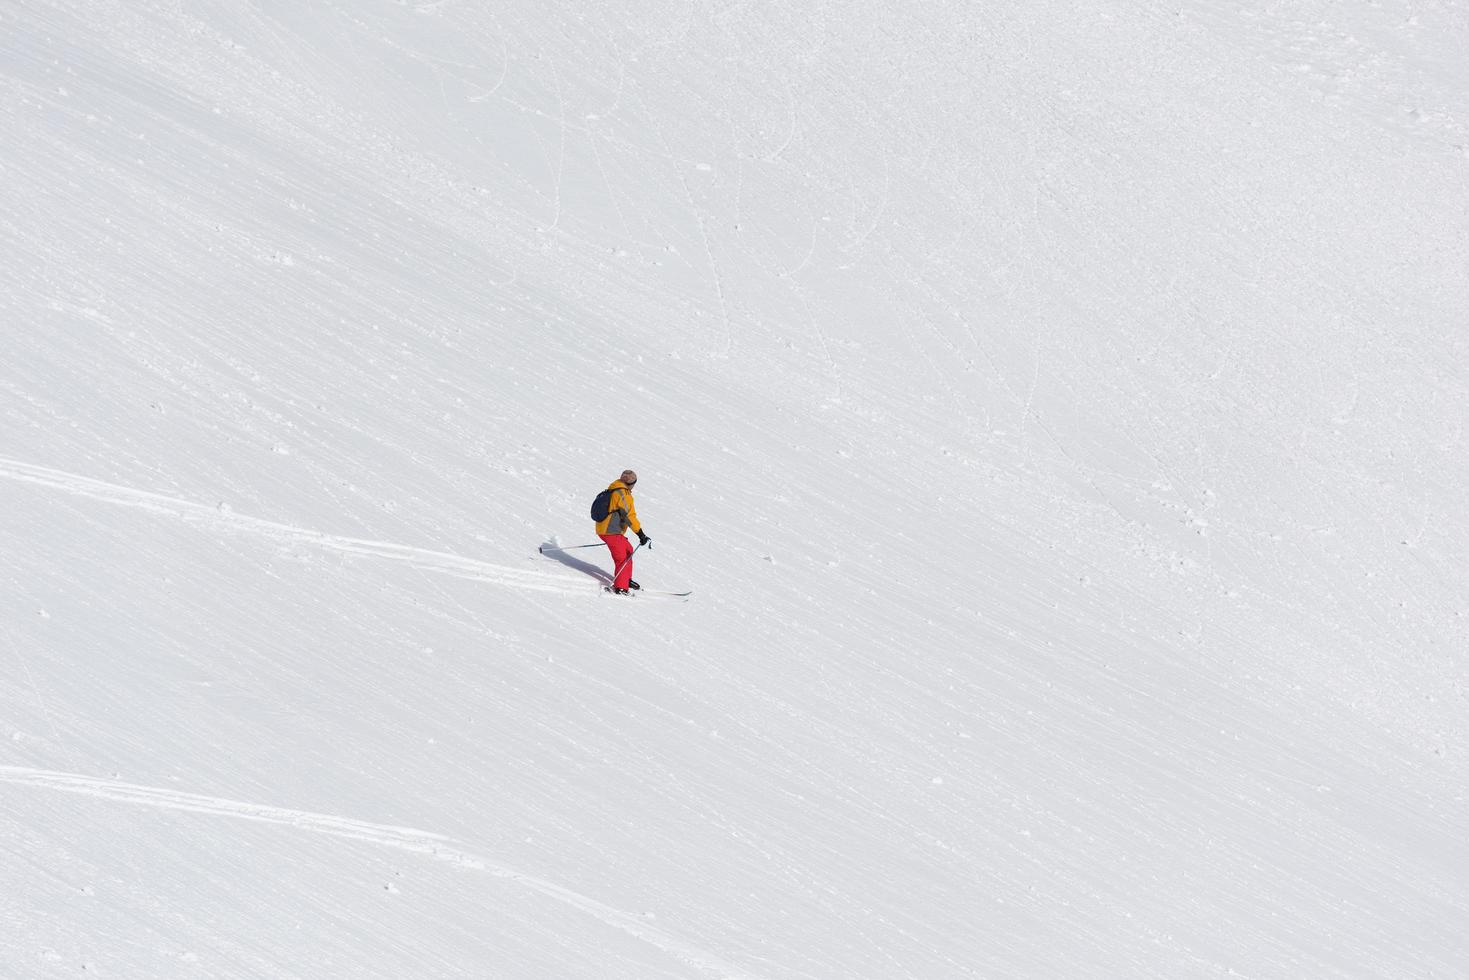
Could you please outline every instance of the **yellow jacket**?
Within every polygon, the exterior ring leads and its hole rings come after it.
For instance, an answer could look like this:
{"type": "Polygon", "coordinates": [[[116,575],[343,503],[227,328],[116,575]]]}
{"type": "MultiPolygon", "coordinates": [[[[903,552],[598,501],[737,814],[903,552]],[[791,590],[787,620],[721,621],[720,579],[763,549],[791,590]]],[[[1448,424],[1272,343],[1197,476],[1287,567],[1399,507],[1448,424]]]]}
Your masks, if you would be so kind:
{"type": "Polygon", "coordinates": [[[608,517],[596,524],[596,534],[625,534],[628,529],[641,534],[641,526],[636,513],[632,491],[623,481],[617,480],[607,487],[612,492],[609,502],[608,517]]]}

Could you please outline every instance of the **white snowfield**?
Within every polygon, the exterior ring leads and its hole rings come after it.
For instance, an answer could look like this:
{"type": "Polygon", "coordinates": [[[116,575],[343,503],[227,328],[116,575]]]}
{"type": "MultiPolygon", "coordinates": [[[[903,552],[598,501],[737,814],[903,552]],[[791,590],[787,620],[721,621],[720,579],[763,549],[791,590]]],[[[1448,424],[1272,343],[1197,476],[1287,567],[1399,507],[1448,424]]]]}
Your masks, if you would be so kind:
{"type": "Polygon", "coordinates": [[[0,19],[0,977],[939,980],[950,978],[1466,978],[1469,970],[1469,7],[1461,0],[1115,3],[561,3],[370,0],[9,0],[0,19]],[[605,596],[606,549],[537,550],[594,543],[590,499],[628,466],[652,548],[637,552],[635,577],[650,590],[695,590],[688,603],[605,596]]]}

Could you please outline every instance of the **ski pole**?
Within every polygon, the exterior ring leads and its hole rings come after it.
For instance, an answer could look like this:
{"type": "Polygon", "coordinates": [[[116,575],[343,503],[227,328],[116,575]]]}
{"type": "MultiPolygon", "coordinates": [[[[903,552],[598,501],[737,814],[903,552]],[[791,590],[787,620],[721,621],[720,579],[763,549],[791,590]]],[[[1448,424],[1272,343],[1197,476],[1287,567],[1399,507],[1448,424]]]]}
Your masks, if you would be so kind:
{"type": "Polygon", "coordinates": [[[629,553],[627,557],[622,563],[618,564],[614,572],[613,581],[615,583],[623,568],[632,562],[632,558],[636,553],[643,546],[641,542],[638,546],[634,547],[633,551],[629,553]]]}
{"type": "Polygon", "coordinates": [[[538,550],[543,553],[550,551],[556,551],[561,552],[580,549],[603,547],[607,546],[602,542],[597,543],[563,547],[559,547],[547,545],[539,546],[538,550]]]}

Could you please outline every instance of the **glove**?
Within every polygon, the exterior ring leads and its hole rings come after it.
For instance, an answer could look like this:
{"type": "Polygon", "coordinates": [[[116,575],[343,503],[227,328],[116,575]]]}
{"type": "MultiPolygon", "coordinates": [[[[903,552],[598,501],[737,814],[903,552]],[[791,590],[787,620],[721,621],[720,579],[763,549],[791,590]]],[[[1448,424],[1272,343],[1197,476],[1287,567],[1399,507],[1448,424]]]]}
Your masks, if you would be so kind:
{"type": "Polygon", "coordinates": [[[651,548],[651,538],[641,530],[637,530],[637,535],[641,546],[646,546],[651,548]]]}

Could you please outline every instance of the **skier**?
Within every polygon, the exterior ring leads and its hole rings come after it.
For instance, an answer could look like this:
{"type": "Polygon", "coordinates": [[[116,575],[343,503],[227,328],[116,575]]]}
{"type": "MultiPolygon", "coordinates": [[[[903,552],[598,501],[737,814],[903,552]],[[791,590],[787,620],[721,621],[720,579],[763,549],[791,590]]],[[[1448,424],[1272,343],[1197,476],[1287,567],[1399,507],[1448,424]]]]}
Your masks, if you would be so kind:
{"type": "Polygon", "coordinates": [[[625,535],[626,530],[631,529],[637,536],[641,546],[650,546],[651,540],[643,531],[635,509],[632,488],[638,480],[633,470],[624,470],[618,479],[612,482],[607,489],[609,494],[606,517],[596,523],[596,532],[609,548],[614,564],[613,592],[620,595],[629,595],[631,590],[637,590],[642,587],[632,579],[632,548],[625,535]]]}

